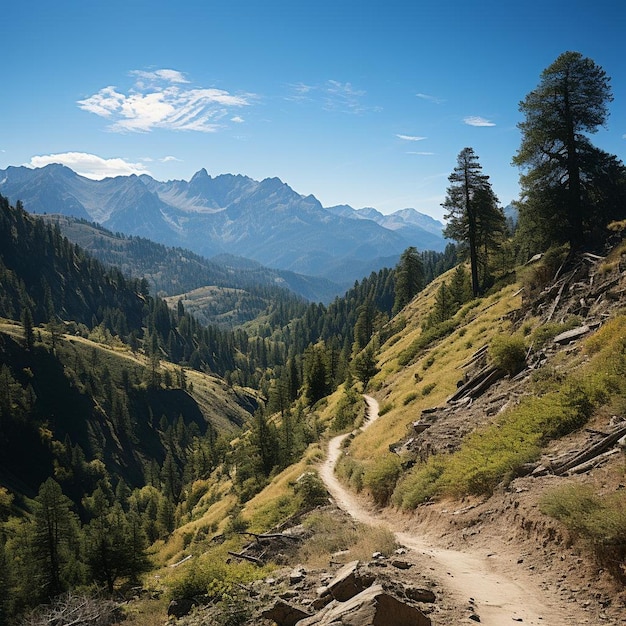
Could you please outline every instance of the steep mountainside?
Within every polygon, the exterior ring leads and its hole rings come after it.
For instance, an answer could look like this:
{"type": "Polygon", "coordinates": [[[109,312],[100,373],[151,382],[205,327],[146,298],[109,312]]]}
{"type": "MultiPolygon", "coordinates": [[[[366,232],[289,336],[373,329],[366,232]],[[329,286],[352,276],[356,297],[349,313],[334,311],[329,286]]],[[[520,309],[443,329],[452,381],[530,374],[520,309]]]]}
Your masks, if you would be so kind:
{"type": "Polygon", "coordinates": [[[44,221],[59,227],[62,234],[106,264],[121,269],[124,275],[147,279],[152,293],[172,296],[205,286],[246,290],[252,299],[264,292],[264,297],[280,294],[286,298],[286,289],[309,301],[327,302],[344,291],[341,286],[325,279],[301,275],[283,270],[272,270],[248,259],[224,255],[209,260],[186,249],[168,247],[140,237],[128,237],[108,230],[94,223],[59,215],[43,215],[44,221]]]}
{"type": "MultiPolygon", "coordinates": [[[[139,487],[157,480],[167,456],[181,474],[197,444],[209,466],[216,463],[215,444],[219,431],[231,433],[242,425],[259,404],[253,391],[226,384],[222,379],[161,361],[163,357],[184,356],[182,341],[187,341],[189,353],[206,339],[211,345],[203,348],[215,371],[236,356],[232,336],[212,330],[199,343],[197,322],[181,311],[177,319],[186,328],[187,340],[179,333],[164,302],[149,297],[140,280],[125,278],[118,269],[108,269],[61,235],[60,231],[10,205],[0,196],[0,483],[18,495],[33,497],[41,483],[53,475],[77,503],[94,488],[97,481],[108,478],[139,487]]],[[[197,367],[207,370],[200,357],[197,367]]]]}
{"type": "Polygon", "coordinates": [[[227,253],[251,258],[267,266],[326,278],[346,284],[362,277],[364,268],[378,269],[410,246],[425,249],[442,250],[445,246],[444,238],[416,224],[401,230],[392,230],[370,219],[353,220],[324,209],[314,196],[301,196],[276,177],[258,182],[243,176],[224,175],[213,178],[203,169],[189,181],[158,182],[148,176],[119,177],[100,181],[89,180],[60,165],[50,165],[40,169],[10,167],[0,172],[0,192],[14,202],[21,200],[28,211],[35,213],[59,213],[96,221],[112,230],[149,238],[168,245],[182,246],[206,257],[227,253]]]}

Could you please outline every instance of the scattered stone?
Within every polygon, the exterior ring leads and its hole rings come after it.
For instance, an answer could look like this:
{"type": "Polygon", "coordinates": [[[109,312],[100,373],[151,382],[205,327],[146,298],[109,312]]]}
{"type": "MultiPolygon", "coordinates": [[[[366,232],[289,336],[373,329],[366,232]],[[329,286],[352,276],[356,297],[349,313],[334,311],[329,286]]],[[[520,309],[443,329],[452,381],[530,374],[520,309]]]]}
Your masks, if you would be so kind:
{"type": "Polygon", "coordinates": [[[392,566],[397,568],[398,569],[404,570],[408,569],[412,567],[412,564],[404,560],[398,559],[394,559],[391,563],[392,566]]]}
{"type": "Polygon", "coordinates": [[[405,593],[406,597],[414,601],[419,602],[434,603],[436,600],[436,596],[434,592],[428,589],[420,588],[411,588],[405,588],[405,593]]]}
{"type": "Polygon", "coordinates": [[[289,580],[291,584],[295,584],[303,581],[306,575],[306,571],[303,567],[299,566],[292,571],[289,576],[289,580]]]}
{"type": "Polygon", "coordinates": [[[472,613],[469,617],[470,620],[477,622],[481,622],[481,620],[479,616],[475,613],[472,613]]]}

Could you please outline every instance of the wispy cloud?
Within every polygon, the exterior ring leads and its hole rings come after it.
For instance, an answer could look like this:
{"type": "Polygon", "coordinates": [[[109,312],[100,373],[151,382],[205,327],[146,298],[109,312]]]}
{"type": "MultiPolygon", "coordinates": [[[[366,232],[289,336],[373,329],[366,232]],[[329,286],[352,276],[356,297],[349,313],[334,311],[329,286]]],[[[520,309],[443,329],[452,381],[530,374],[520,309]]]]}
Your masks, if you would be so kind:
{"type": "Polygon", "coordinates": [[[96,180],[100,180],[107,177],[149,174],[148,170],[143,163],[132,163],[120,158],[105,159],[93,154],[78,152],[68,152],[55,154],[33,156],[27,166],[38,168],[54,163],[65,165],[84,177],[96,180]]]}
{"type": "Polygon", "coordinates": [[[480,116],[468,116],[463,119],[463,122],[468,125],[476,127],[491,127],[496,126],[496,124],[487,119],[480,116]]]}
{"type": "Polygon", "coordinates": [[[161,163],[176,162],[182,162],[182,160],[174,156],[170,155],[169,155],[159,159],[161,163]]]}
{"type": "Polygon", "coordinates": [[[189,83],[184,74],[180,71],[168,69],[160,69],[162,70],[150,71],[132,70],[129,75],[137,77],[138,82],[143,81],[149,83],[155,83],[161,81],[166,81],[172,83],[186,84],[189,83]]]}
{"type": "Polygon", "coordinates": [[[312,93],[318,89],[314,86],[301,83],[297,83],[289,85],[290,93],[286,99],[293,101],[301,101],[310,99],[312,93]]]}
{"type": "Polygon", "coordinates": [[[423,156],[432,156],[436,154],[434,152],[420,151],[408,151],[407,154],[423,156]]]}
{"type": "Polygon", "coordinates": [[[240,116],[235,116],[230,119],[231,122],[240,124],[245,122],[244,118],[240,116]]]}
{"type": "Polygon", "coordinates": [[[298,102],[316,102],[327,111],[336,111],[344,113],[357,114],[367,111],[379,110],[364,103],[366,91],[355,87],[349,82],[342,82],[335,80],[329,80],[324,83],[316,85],[298,83],[290,85],[290,93],[285,99],[298,102]]]}
{"type": "Polygon", "coordinates": [[[192,88],[183,73],[174,70],[165,69],[148,72],[136,70],[129,73],[136,79],[134,85],[125,93],[112,86],[105,87],[89,97],[77,103],[80,108],[111,121],[109,129],[115,132],[149,132],[155,129],[180,130],[204,132],[215,132],[223,128],[225,121],[232,113],[232,109],[250,106],[257,98],[252,94],[233,94],[224,90],[213,88],[192,88]]]}
{"type": "Polygon", "coordinates": [[[441,104],[445,102],[445,100],[435,96],[423,93],[417,93],[416,96],[417,98],[431,102],[435,104],[441,104]]]}
{"type": "Polygon", "coordinates": [[[366,107],[362,104],[362,100],[366,93],[364,90],[355,89],[350,82],[343,83],[333,80],[328,80],[325,86],[325,108],[332,110],[337,110],[350,113],[359,113],[365,110],[366,107]]]}
{"type": "Polygon", "coordinates": [[[427,139],[427,137],[419,136],[408,135],[400,134],[396,134],[396,135],[399,139],[412,142],[416,142],[421,141],[427,139]]]}

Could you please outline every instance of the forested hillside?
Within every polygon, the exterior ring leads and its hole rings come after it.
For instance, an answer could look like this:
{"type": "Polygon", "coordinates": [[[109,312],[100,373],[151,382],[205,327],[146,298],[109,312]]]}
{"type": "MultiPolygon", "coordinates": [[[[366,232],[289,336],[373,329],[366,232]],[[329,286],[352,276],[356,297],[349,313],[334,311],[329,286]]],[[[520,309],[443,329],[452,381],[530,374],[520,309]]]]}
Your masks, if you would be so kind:
{"type": "Polygon", "coordinates": [[[269,299],[288,296],[284,292],[288,290],[309,301],[327,302],[343,291],[341,286],[324,279],[301,275],[282,270],[274,270],[264,267],[255,261],[224,254],[210,260],[183,248],[171,248],[144,238],[114,233],[92,222],[60,215],[46,215],[42,218],[48,223],[58,225],[63,235],[107,265],[117,267],[127,276],[146,278],[153,294],[172,296],[210,285],[222,288],[234,288],[249,292],[251,301],[259,300],[266,305],[269,299]]]}

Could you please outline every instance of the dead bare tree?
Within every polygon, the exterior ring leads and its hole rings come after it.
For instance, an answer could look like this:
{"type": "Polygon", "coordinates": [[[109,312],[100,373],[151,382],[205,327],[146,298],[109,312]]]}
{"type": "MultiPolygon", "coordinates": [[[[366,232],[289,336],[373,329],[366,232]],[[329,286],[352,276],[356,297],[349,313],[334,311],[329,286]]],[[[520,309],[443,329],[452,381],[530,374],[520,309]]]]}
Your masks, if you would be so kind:
{"type": "Polygon", "coordinates": [[[40,607],[22,619],[19,626],[110,626],[117,622],[119,617],[119,604],[109,599],[94,597],[83,594],[69,592],[53,600],[50,604],[40,607]]]}

